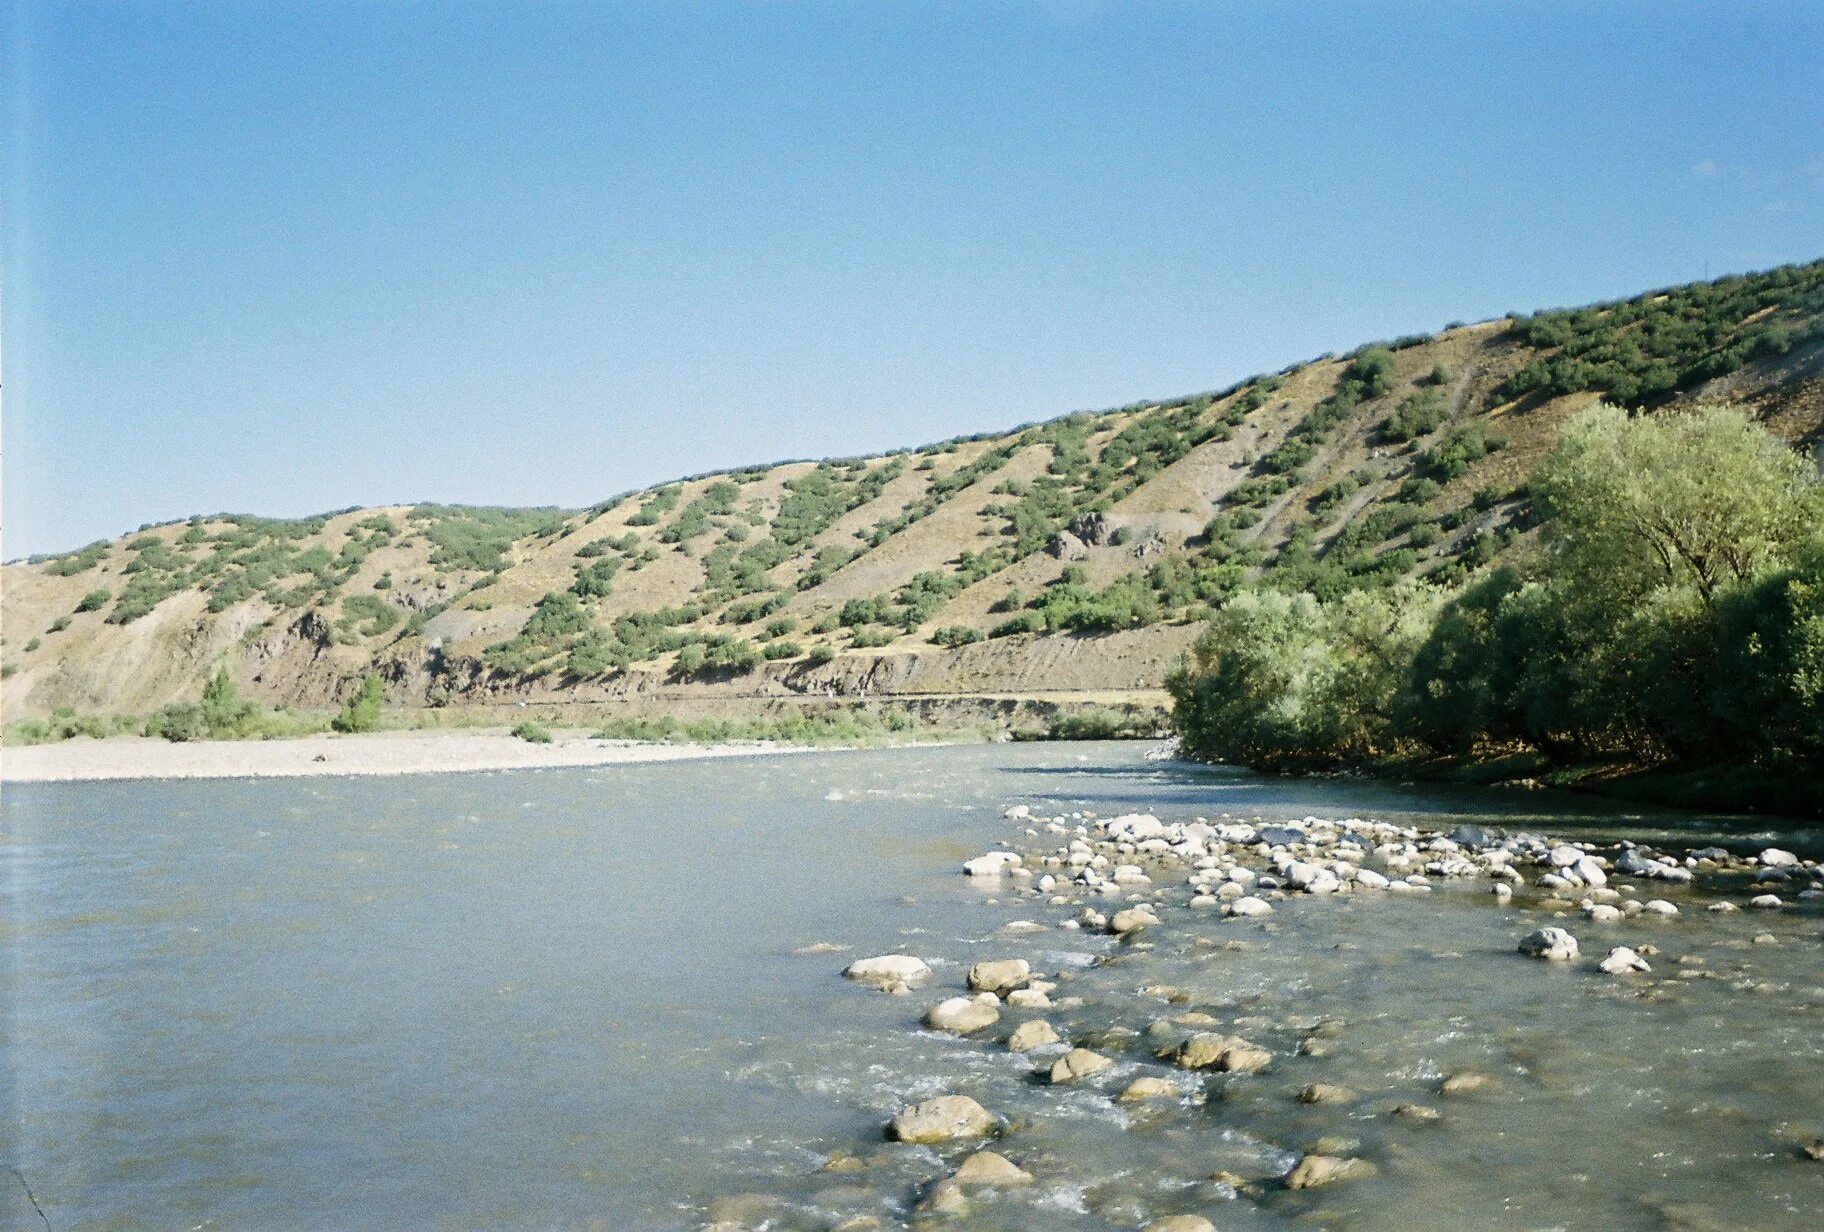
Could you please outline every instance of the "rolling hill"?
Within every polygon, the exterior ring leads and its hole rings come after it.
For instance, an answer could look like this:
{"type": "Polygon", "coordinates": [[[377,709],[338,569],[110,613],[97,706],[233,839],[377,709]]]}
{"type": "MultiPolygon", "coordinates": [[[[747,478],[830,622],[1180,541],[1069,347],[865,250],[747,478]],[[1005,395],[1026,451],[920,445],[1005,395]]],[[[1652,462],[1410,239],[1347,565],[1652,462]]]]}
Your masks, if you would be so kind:
{"type": "Polygon", "coordinates": [[[1824,262],[1645,293],[1625,301],[1463,325],[1304,362],[1220,391],[1146,402],[881,456],[757,466],[684,479],[577,510],[388,505],[288,521],[241,515],[201,516],[4,568],[4,714],[8,723],[64,708],[87,714],[143,714],[198,693],[224,666],[252,697],[304,710],[335,706],[377,672],[393,705],[483,710],[539,706],[574,716],[706,715],[863,705],[1008,720],[1084,703],[1158,705],[1162,680],[1210,605],[1247,580],[1332,594],[1418,575],[1457,580],[1525,541],[1531,520],[1524,480],[1568,416],[1601,397],[1654,415],[1701,399],[1738,402],[1791,443],[1812,444],[1824,435],[1824,262]]]}

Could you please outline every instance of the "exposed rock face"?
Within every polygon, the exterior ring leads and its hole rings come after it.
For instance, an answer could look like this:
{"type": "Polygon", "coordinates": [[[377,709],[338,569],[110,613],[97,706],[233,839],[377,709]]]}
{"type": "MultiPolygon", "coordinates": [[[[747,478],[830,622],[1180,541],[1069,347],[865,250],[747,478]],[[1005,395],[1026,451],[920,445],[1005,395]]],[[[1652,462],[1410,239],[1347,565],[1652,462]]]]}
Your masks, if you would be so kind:
{"type": "Polygon", "coordinates": [[[998,1120],[973,1099],[966,1096],[946,1095],[920,1102],[904,1109],[893,1118],[888,1129],[889,1136],[897,1141],[915,1144],[933,1144],[989,1136],[998,1129],[998,1120]]]}
{"type": "Polygon", "coordinates": [[[1080,538],[1067,530],[1057,533],[1047,547],[1047,551],[1053,558],[1063,561],[1074,561],[1082,559],[1087,555],[1087,547],[1080,538]]]}

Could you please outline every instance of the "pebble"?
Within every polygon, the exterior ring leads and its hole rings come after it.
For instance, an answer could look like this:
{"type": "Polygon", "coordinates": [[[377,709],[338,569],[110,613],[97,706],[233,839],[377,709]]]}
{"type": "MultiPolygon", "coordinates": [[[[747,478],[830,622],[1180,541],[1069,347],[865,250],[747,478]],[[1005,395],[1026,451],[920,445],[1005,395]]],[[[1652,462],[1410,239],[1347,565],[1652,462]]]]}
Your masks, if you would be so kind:
{"type": "Polygon", "coordinates": [[[1145,1225],[1141,1232],[1216,1232],[1216,1227],[1211,1221],[1201,1216],[1184,1214],[1155,1219],[1145,1225]]]}

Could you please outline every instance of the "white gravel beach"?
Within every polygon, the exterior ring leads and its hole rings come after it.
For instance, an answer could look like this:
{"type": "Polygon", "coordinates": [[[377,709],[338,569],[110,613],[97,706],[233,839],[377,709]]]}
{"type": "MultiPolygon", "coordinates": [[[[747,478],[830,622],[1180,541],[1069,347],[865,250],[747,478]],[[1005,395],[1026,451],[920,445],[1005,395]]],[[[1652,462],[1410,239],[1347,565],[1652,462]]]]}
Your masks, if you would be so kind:
{"type": "Polygon", "coordinates": [[[550,743],[532,743],[499,731],[404,731],[357,735],[319,735],[279,740],[175,743],[143,738],[96,740],[80,738],[60,743],[0,749],[0,780],[10,783],[89,780],[386,775],[617,764],[753,755],[794,751],[792,746],[765,743],[727,744],[668,744],[558,736],[550,743]]]}

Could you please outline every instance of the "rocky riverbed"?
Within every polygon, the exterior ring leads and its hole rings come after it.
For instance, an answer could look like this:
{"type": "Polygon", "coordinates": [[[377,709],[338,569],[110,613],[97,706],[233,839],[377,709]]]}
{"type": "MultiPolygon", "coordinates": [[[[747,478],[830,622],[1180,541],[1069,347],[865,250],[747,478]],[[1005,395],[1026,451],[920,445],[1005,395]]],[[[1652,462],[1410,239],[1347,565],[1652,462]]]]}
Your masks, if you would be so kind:
{"type": "Polygon", "coordinates": [[[882,1039],[874,1063],[829,1076],[830,1094],[879,1109],[877,1137],[828,1145],[790,1182],[710,1200],[701,1220],[710,1229],[1125,1228],[1169,1232],[1292,1226],[1367,1228],[1816,1228],[1824,1207],[1824,868],[1782,847],[1666,849],[1466,825],[1437,829],[1369,818],[1184,816],[1042,812],[1020,803],[1005,809],[1006,842],[963,863],[958,875],[1006,918],[991,935],[946,936],[942,917],[909,934],[901,951],[832,961],[862,994],[904,999],[903,1031],[952,1047],[908,1049],[882,1039]]]}

